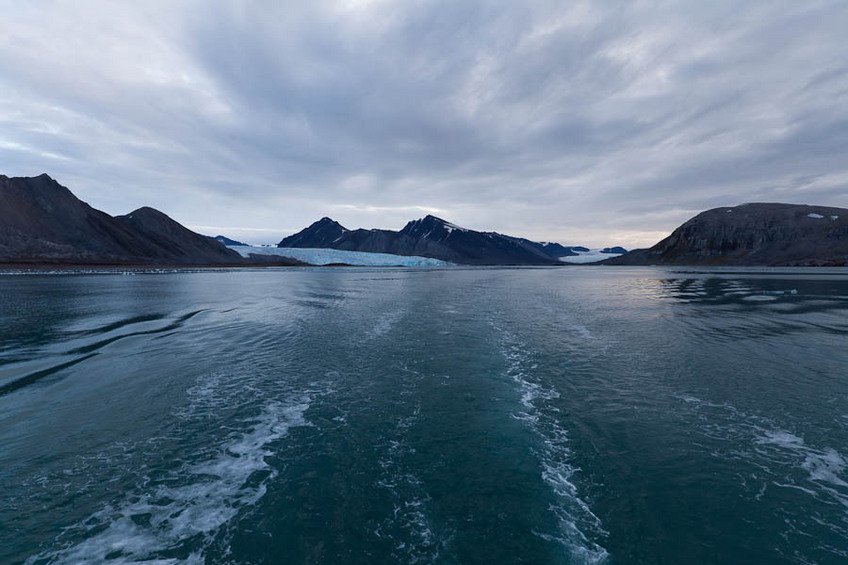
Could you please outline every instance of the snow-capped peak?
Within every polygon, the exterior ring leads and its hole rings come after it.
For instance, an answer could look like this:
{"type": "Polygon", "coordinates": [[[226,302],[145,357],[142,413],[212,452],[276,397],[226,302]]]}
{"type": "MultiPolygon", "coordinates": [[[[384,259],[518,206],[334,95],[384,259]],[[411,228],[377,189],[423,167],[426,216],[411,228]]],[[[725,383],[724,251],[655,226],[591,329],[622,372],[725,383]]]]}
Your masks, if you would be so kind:
{"type": "Polygon", "coordinates": [[[432,215],[428,215],[423,218],[409,222],[401,231],[406,234],[425,239],[435,239],[439,240],[450,235],[453,231],[470,231],[452,223],[432,215]]]}

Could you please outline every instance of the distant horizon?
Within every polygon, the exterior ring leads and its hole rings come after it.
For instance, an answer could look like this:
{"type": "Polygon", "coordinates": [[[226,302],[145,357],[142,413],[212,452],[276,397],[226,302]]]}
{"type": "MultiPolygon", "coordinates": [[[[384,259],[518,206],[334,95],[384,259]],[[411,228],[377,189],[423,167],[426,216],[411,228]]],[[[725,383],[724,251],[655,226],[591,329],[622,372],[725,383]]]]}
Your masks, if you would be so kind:
{"type": "Polygon", "coordinates": [[[227,0],[176,5],[155,0],[131,5],[95,0],[79,5],[34,2],[0,5],[7,32],[0,40],[0,161],[4,174],[29,177],[45,171],[101,210],[118,215],[145,205],[163,210],[184,225],[208,228],[233,238],[266,243],[301,229],[319,217],[330,216],[352,228],[397,229],[407,221],[431,213],[467,227],[569,245],[642,247],[651,246],[699,211],[749,202],[782,202],[848,207],[848,103],[847,4],[820,0],[758,4],[682,2],[671,5],[598,2],[494,4],[478,0],[416,4],[373,0],[253,5],[227,0]]]}
{"type": "MultiPolygon", "coordinates": [[[[249,228],[223,227],[196,225],[187,225],[190,229],[212,237],[222,236],[245,243],[258,246],[265,245],[276,245],[284,238],[299,232],[325,217],[338,222],[347,229],[352,230],[363,229],[367,230],[376,229],[381,230],[400,231],[407,223],[425,218],[427,214],[411,219],[396,227],[351,226],[331,216],[323,216],[299,228],[287,231],[285,233],[272,230],[249,228]],[[261,240],[250,235],[257,232],[281,233],[280,237],[272,241],[261,240]],[[245,235],[241,237],[234,237],[222,232],[211,233],[216,230],[221,230],[225,229],[236,234],[241,230],[245,235]]],[[[545,243],[558,243],[566,247],[573,247],[584,246],[583,243],[571,243],[559,241],[537,240],[518,234],[504,232],[493,228],[473,228],[455,223],[448,218],[443,218],[434,214],[430,214],[460,227],[482,232],[495,232],[516,237],[521,237],[545,243]]],[[[616,244],[606,244],[602,245],[585,245],[593,249],[601,249],[618,245],[616,244]]]]}
{"type": "MultiPolygon", "coordinates": [[[[364,229],[369,230],[373,229],[399,231],[408,223],[431,215],[458,226],[480,232],[495,232],[515,237],[520,237],[539,242],[558,243],[566,247],[576,247],[583,246],[595,250],[611,247],[621,246],[629,251],[651,247],[669,235],[676,226],[652,242],[641,245],[628,245],[621,243],[606,243],[600,239],[600,243],[590,242],[586,243],[538,239],[516,233],[512,233],[493,228],[463,225],[441,216],[429,209],[421,209],[422,216],[412,217],[395,227],[359,226],[352,226],[337,218],[326,214],[317,218],[298,228],[283,230],[271,228],[259,228],[223,226],[194,225],[183,222],[168,210],[149,206],[162,212],[195,232],[211,237],[222,236],[255,246],[271,245],[275,246],[284,238],[299,232],[325,217],[337,222],[351,230],[364,229]],[[258,233],[279,234],[270,240],[259,238],[258,233]],[[236,236],[230,234],[242,234],[236,236]]],[[[0,176],[13,177],[13,176],[33,178],[46,175],[67,188],[79,198],[94,208],[114,216],[126,215],[149,205],[144,204],[127,211],[112,212],[104,209],[82,198],[69,186],[63,184],[61,180],[47,172],[30,175],[10,175],[0,172],[0,176]]],[[[822,204],[809,202],[773,202],[779,204],[818,206],[827,206],[822,204]]],[[[715,206],[714,208],[730,208],[738,206],[758,203],[756,202],[742,202],[737,204],[715,206]]],[[[707,210],[697,210],[683,220],[681,224],[695,216],[707,210]]]]}

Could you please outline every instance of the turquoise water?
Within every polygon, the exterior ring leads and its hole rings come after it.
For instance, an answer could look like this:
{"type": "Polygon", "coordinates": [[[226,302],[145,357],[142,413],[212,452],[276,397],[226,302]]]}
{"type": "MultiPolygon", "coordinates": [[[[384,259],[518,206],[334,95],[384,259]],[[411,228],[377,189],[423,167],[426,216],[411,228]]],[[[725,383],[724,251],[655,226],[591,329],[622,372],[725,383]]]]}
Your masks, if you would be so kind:
{"type": "Polygon", "coordinates": [[[848,553],[848,270],[699,270],[585,267],[524,269],[276,269],[137,274],[0,275],[0,563],[797,563],[846,563],[848,553]]]}

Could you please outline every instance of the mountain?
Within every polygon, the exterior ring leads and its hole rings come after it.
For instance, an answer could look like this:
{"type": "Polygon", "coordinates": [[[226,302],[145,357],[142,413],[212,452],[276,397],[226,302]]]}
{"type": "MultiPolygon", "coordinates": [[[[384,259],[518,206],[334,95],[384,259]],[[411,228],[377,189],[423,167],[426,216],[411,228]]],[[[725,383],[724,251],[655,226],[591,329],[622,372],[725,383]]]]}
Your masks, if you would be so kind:
{"type": "Polygon", "coordinates": [[[79,200],[66,188],[44,173],[37,177],[7,177],[0,174],[0,263],[129,264],[222,264],[243,262],[241,256],[213,239],[191,232],[164,214],[151,208],[142,208],[125,216],[113,217],[79,200]]]}
{"type": "Polygon", "coordinates": [[[563,246],[557,243],[537,242],[523,238],[503,235],[495,232],[481,232],[489,236],[504,238],[527,250],[536,256],[542,257],[546,259],[551,259],[558,263],[561,258],[577,255],[571,248],[563,246]]]}
{"type": "Polygon", "coordinates": [[[238,246],[247,246],[249,245],[226,237],[222,235],[218,235],[213,238],[214,239],[229,247],[238,246]]]}
{"type": "Polygon", "coordinates": [[[284,238],[278,246],[279,247],[316,248],[333,248],[332,245],[343,237],[345,233],[349,231],[337,222],[327,217],[324,217],[300,232],[291,236],[284,238]]]}
{"type": "Polygon", "coordinates": [[[158,250],[155,254],[147,253],[144,257],[160,259],[169,263],[176,262],[181,264],[238,262],[241,258],[239,254],[233,257],[234,252],[213,238],[198,234],[186,228],[163,213],[150,207],[142,207],[126,215],[114,217],[115,219],[131,228],[138,234],[148,240],[149,248],[158,250]]]}
{"type": "Polygon", "coordinates": [[[348,230],[334,220],[323,218],[298,233],[283,239],[277,247],[302,248],[327,248],[352,251],[386,253],[398,255],[428,257],[459,264],[474,265],[540,265],[561,264],[557,258],[569,255],[570,249],[556,244],[544,244],[491,232],[480,232],[460,227],[435,216],[429,215],[424,218],[412,221],[399,231],[372,229],[348,230]]]}
{"type": "Polygon", "coordinates": [[[543,251],[540,244],[525,239],[508,236],[493,232],[480,232],[463,228],[431,215],[422,219],[411,221],[399,232],[419,241],[440,245],[449,251],[442,257],[434,257],[444,260],[465,264],[516,265],[533,265],[556,264],[558,260],[543,251]]]}
{"type": "Polygon", "coordinates": [[[648,249],[635,250],[622,256],[603,261],[611,265],[722,265],[763,266],[848,265],[848,209],[819,206],[772,203],[752,203],[731,207],[723,207],[706,211],[689,220],[673,231],[671,235],[648,249]]]}
{"type": "Polygon", "coordinates": [[[576,252],[587,248],[577,247],[569,247],[563,246],[558,243],[542,242],[540,243],[536,243],[545,254],[549,256],[558,258],[578,255],[576,252]]]}

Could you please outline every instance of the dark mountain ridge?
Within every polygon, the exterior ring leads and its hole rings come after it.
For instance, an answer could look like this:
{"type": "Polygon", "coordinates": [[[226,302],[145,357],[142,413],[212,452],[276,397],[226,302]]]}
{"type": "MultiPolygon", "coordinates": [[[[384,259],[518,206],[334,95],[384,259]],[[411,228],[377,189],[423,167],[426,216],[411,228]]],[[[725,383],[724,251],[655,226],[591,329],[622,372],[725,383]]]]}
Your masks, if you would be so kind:
{"type": "Polygon", "coordinates": [[[715,208],[701,213],[674,230],[672,234],[649,249],[635,250],[619,257],[606,260],[603,264],[616,265],[718,265],[763,266],[848,265],[848,209],[820,206],[771,203],[751,203],[732,207],[715,208]]]}
{"type": "MultiPolygon", "coordinates": [[[[233,256],[234,252],[213,238],[196,233],[186,228],[163,213],[150,207],[142,207],[126,215],[114,217],[116,220],[130,227],[138,234],[146,239],[148,244],[147,248],[157,250],[153,257],[167,261],[176,260],[180,262],[207,261],[214,259],[223,262],[235,262],[240,261],[240,257],[233,256]]],[[[150,253],[144,256],[151,257],[150,253]]]]}
{"type": "MultiPolygon", "coordinates": [[[[306,248],[310,247],[321,248],[331,248],[331,245],[340,240],[348,230],[337,222],[327,217],[323,218],[312,224],[307,228],[298,233],[283,239],[283,242],[290,242],[285,247],[291,247],[306,248]]],[[[281,244],[277,247],[283,247],[281,244]]]]}
{"type": "Polygon", "coordinates": [[[248,244],[235,240],[234,240],[222,235],[218,235],[213,238],[214,239],[229,247],[236,246],[248,246],[248,244]]]}
{"type": "Polygon", "coordinates": [[[282,240],[277,247],[324,248],[365,252],[388,253],[406,256],[423,256],[465,265],[542,265],[563,264],[557,258],[576,254],[568,248],[557,244],[545,244],[492,232],[481,232],[460,227],[435,216],[429,215],[421,219],[411,221],[400,231],[373,229],[349,230],[337,222],[325,217],[299,232],[282,240]]]}
{"type": "Polygon", "coordinates": [[[47,175],[43,174],[36,177],[7,177],[0,174],[0,263],[114,264],[154,264],[187,265],[245,263],[240,255],[211,238],[194,233],[162,213],[151,208],[141,208],[124,216],[113,217],[82,202],[66,188],[47,175]]]}

